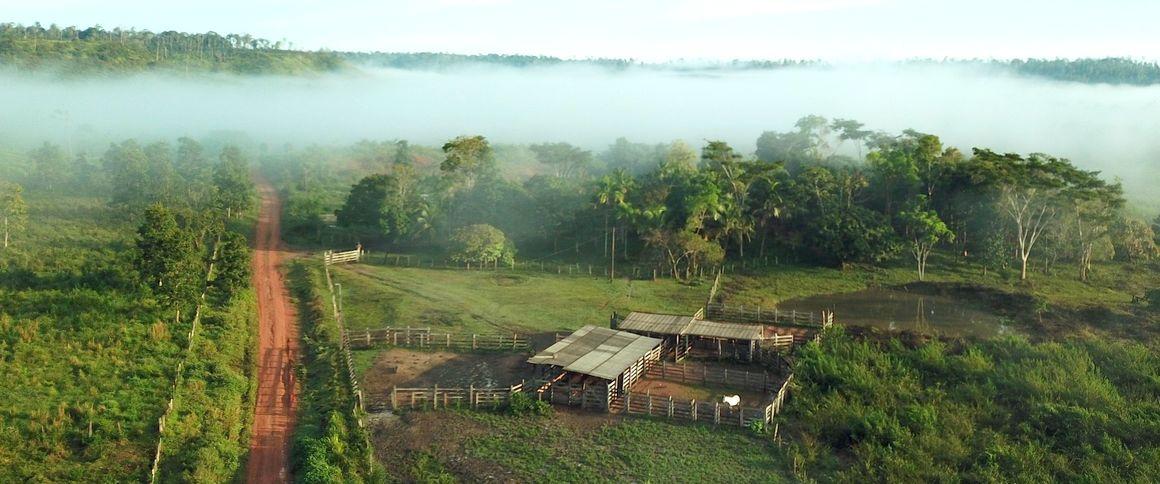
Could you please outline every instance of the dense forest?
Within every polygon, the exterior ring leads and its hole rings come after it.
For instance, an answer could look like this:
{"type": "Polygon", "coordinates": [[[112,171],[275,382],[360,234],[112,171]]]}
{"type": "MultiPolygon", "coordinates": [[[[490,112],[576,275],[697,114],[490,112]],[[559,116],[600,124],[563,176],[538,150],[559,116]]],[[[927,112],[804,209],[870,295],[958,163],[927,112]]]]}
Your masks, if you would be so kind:
{"type": "Polygon", "coordinates": [[[1119,185],[1062,159],[1043,154],[1018,155],[979,148],[968,154],[943,146],[938,136],[912,131],[896,134],[871,131],[857,121],[802,117],[794,131],[762,133],[754,156],[744,156],[722,141],[709,141],[698,152],[681,142],[650,146],[619,139],[599,156],[565,142],[494,147],[482,136],[462,136],[436,150],[407,144],[363,142],[350,148],[344,156],[375,174],[361,179],[343,195],[322,178],[327,171],[318,151],[299,152],[302,163],[281,165],[292,182],[285,227],[293,236],[318,238],[327,224],[320,216],[332,205],[340,237],[370,245],[400,248],[424,246],[452,239],[456,229],[475,223],[496,226],[520,251],[606,258],[613,234],[620,240],[615,257],[665,270],[688,280],[729,260],[763,265],[777,259],[837,266],[909,260],[921,280],[933,250],[944,250],[963,260],[1025,280],[1037,273],[1067,272],[1086,281],[1094,261],[1115,260],[1146,263],[1158,257],[1157,237],[1150,221],[1139,220],[1123,210],[1125,202],[1119,185]]]}
{"type": "MultiPolygon", "coordinates": [[[[485,65],[521,68],[568,65],[585,65],[616,70],[632,68],[685,71],[764,70],[804,67],[827,67],[822,60],[736,60],[725,62],[696,62],[676,61],[648,63],[632,59],[567,59],[549,56],[492,54],[477,55],[425,52],[339,52],[294,50],[286,41],[272,41],[247,34],[189,33],[170,31],[156,33],[146,30],[72,26],[66,27],[1,23],[0,28],[0,64],[27,70],[68,66],[69,72],[130,72],[155,69],[244,73],[249,74],[298,74],[333,71],[359,66],[403,69],[438,70],[471,65],[485,65]]],[[[1121,58],[1080,59],[944,60],[917,60],[904,62],[910,64],[960,65],[989,68],[1016,75],[1092,84],[1154,85],[1160,82],[1160,63],[1121,58]]]]}

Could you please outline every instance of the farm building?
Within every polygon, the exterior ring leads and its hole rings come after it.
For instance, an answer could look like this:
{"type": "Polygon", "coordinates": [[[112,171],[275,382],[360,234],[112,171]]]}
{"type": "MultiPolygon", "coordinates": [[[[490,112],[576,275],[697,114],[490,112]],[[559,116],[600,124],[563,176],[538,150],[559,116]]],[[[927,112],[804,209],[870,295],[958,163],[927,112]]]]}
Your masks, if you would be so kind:
{"type": "Polygon", "coordinates": [[[659,338],[663,341],[663,353],[676,361],[680,361],[694,351],[703,353],[710,356],[734,358],[739,360],[752,361],[760,349],[762,342],[772,339],[765,335],[765,328],[760,325],[711,321],[694,316],[688,316],[639,312],[635,311],[620,319],[615,313],[612,319],[614,327],[619,330],[659,338]]]}
{"type": "Polygon", "coordinates": [[[537,390],[539,398],[547,398],[552,402],[606,410],[611,409],[614,399],[628,391],[649,366],[660,359],[662,340],[646,336],[588,325],[583,327],[527,360],[531,364],[539,368],[548,381],[537,390]]]}

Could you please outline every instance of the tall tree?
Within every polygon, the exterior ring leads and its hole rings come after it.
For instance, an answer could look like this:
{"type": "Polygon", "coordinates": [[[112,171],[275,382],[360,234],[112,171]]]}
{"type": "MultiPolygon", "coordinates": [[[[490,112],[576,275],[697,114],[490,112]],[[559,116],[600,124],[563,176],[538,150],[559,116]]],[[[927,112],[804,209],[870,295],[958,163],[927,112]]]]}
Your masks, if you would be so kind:
{"type": "Polygon", "coordinates": [[[220,161],[214,170],[213,179],[216,190],[217,206],[226,212],[227,217],[240,215],[252,207],[254,196],[254,185],[251,179],[248,166],[240,150],[234,146],[226,146],[221,152],[220,161]]]}
{"type": "Polygon", "coordinates": [[[4,240],[3,248],[7,249],[10,244],[10,232],[17,230],[23,230],[27,221],[27,207],[23,199],[22,194],[23,189],[19,184],[11,183],[4,183],[0,182],[0,216],[3,220],[4,240]]]}
{"type": "Polygon", "coordinates": [[[445,159],[440,165],[441,171],[456,178],[465,188],[471,188],[479,177],[495,175],[496,168],[493,151],[489,143],[485,137],[477,135],[475,136],[460,136],[444,144],[441,148],[445,154],[445,159]]]}
{"type": "Polygon", "coordinates": [[[954,239],[954,235],[939,217],[937,212],[928,208],[926,198],[919,194],[899,215],[899,220],[903,226],[904,234],[909,244],[911,254],[915,259],[917,264],[919,280],[925,280],[927,261],[930,254],[936,245],[943,241],[949,241],[954,239]]]}
{"type": "Polygon", "coordinates": [[[203,273],[202,260],[196,250],[192,235],[180,227],[173,213],[161,204],[153,204],[144,210],[144,219],[138,230],[135,257],[135,265],[142,281],[161,299],[172,307],[180,308],[193,301],[200,290],[203,273]]]}
{"type": "Polygon", "coordinates": [[[529,149],[535,154],[539,162],[552,167],[555,176],[563,178],[580,176],[590,167],[592,160],[591,152],[579,148],[568,143],[559,142],[557,143],[546,143],[529,145],[529,149]]]}
{"type": "Polygon", "coordinates": [[[247,286],[250,278],[250,253],[246,238],[241,234],[227,230],[222,236],[217,246],[218,253],[211,287],[217,291],[227,299],[232,298],[237,291],[247,286]]]}
{"type": "Polygon", "coordinates": [[[49,191],[55,190],[61,187],[62,183],[66,179],[65,156],[63,150],[57,145],[46,142],[29,154],[35,166],[35,180],[38,186],[49,191]]]}
{"type": "Polygon", "coordinates": [[[112,144],[102,157],[102,161],[112,189],[111,204],[115,207],[135,212],[143,209],[152,202],[149,198],[150,192],[149,165],[148,157],[135,140],[128,140],[118,144],[112,144]]]}
{"type": "Polygon", "coordinates": [[[408,214],[407,199],[402,196],[398,179],[391,175],[378,174],[365,177],[352,187],[343,205],[336,213],[339,226],[350,228],[370,236],[381,237],[396,241],[402,239],[408,232],[408,214]]]}

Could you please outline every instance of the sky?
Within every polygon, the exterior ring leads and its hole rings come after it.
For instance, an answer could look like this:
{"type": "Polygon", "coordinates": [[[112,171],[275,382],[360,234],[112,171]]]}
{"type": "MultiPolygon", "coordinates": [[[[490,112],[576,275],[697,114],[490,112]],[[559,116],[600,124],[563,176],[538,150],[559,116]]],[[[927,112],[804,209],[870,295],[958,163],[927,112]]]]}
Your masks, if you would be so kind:
{"type": "Polygon", "coordinates": [[[228,33],[247,33],[274,41],[287,40],[296,48],[365,51],[530,54],[574,58],[602,57],[647,60],[813,59],[854,62],[916,58],[1067,58],[1118,56],[1160,61],[1160,35],[1155,34],[1156,19],[1160,18],[1160,0],[593,0],[578,1],[514,0],[208,0],[173,2],[154,0],[0,0],[0,21],[68,25],[228,33]]]}

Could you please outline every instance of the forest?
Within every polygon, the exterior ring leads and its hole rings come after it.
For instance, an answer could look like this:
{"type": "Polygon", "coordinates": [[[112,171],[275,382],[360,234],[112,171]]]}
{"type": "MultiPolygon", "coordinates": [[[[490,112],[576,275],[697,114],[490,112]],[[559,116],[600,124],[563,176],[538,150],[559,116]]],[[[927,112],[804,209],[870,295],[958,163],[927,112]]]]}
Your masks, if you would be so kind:
{"type": "MultiPolygon", "coordinates": [[[[478,65],[499,66],[519,69],[563,65],[587,65],[612,70],[635,68],[682,71],[763,70],[812,67],[825,68],[829,64],[815,59],[739,60],[716,62],[692,62],[684,61],[648,62],[624,58],[568,59],[539,55],[487,54],[468,55],[436,52],[344,52],[296,50],[285,40],[272,41],[248,34],[207,32],[195,33],[168,31],[155,33],[148,30],[54,25],[0,23],[0,66],[6,65],[29,71],[45,69],[75,74],[92,73],[122,73],[149,70],[295,75],[374,67],[419,70],[439,70],[478,65]]],[[[1016,75],[1079,83],[1146,86],[1160,84],[1160,63],[1132,59],[1108,57],[1095,59],[1015,59],[1007,60],[945,59],[941,60],[919,59],[900,62],[904,64],[982,67],[1016,75]]]]}

